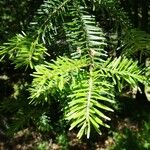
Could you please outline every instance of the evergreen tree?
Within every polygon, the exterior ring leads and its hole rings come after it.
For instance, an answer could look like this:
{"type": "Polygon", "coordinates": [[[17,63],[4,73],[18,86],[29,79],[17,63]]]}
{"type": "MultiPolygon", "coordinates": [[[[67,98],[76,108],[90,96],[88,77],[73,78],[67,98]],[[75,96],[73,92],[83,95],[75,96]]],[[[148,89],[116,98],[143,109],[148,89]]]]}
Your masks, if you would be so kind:
{"type": "MultiPolygon", "coordinates": [[[[116,101],[116,95],[123,90],[124,87],[128,85],[134,88],[141,88],[140,84],[147,84],[147,76],[145,76],[146,69],[142,65],[141,58],[145,59],[149,57],[150,41],[149,35],[148,20],[146,25],[143,23],[148,19],[148,15],[145,9],[149,5],[142,5],[142,12],[143,16],[141,21],[142,23],[141,27],[137,29],[136,22],[139,22],[134,17],[138,15],[134,6],[131,2],[127,3],[133,7],[128,8],[124,1],[110,0],[61,0],[45,0],[40,4],[36,4],[37,10],[33,15],[24,19],[24,22],[19,23],[24,26],[19,28],[23,31],[16,31],[17,34],[11,38],[8,36],[7,41],[3,42],[0,47],[1,64],[6,64],[11,62],[11,67],[15,67],[14,73],[20,72],[20,78],[13,86],[17,88],[18,92],[14,94],[5,101],[1,102],[1,110],[7,112],[12,112],[16,115],[14,129],[17,130],[31,122],[35,124],[40,130],[47,131],[51,129],[54,121],[53,114],[56,113],[66,124],[70,124],[70,130],[77,127],[79,130],[77,137],[81,138],[85,134],[88,139],[93,128],[101,135],[101,126],[109,128],[109,120],[111,120],[111,112],[113,112],[113,106],[116,101]],[[57,108],[52,108],[57,105],[58,104],[57,108]],[[141,30],[146,27],[146,30],[141,30]],[[134,57],[137,56],[138,60],[134,57]]],[[[35,1],[29,1],[32,5],[35,1]]]]}

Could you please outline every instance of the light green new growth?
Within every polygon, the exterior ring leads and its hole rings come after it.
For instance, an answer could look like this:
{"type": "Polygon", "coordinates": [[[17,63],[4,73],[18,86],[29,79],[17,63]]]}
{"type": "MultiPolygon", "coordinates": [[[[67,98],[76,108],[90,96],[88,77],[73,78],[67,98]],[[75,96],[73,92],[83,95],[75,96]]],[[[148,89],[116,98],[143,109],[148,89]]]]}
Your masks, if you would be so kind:
{"type": "MultiPolygon", "coordinates": [[[[24,35],[17,35],[9,41],[0,47],[0,56],[2,56],[2,61],[6,55],[15,64],[16,68],[22,67],[34,69],[34,72],[32,73],[33,79],[32,83],[29,89],[30,95],[30,103],[38,104],[42,105],[52,100],[50,97],[59,94],[65,104],[65,108],[61,108],[64,112],[64,117],[70,125],[70,130],[77,127],[79,130],[77,137],[81,138],[84,134],[90,139],[91,130],[95,129],[100,135],[102,126],[109,128],[109,121],[111,117],[109,112],[113,112],[112,103],[115,103],[115,87],[117,86],[120,92],[122,90],[123,86],[127,84],[133,87],[138,86],[139,82],[143,83],[146,79],[143,75],[143,70],[141,70],[137,63],[132,60],[122,56],[113,59],[108,57],[106,49],[107,45],[105,35],[101,27],[97,23],[94,15],[91,14],[91,10],[86,5],[87,1],[74,0],[76,1],[68,0],[45,0],[38,11],[37,16],[31,24],[36,32],[34,32],[34,38],[24,35]],[[68,53],[64,53],[63,56],[56,56],[56,58],[46,60],[45,55],[50,48],[54,42],[56,43],[60,42],[59,46],[63,46],[66,44],[66,49],[68,53]],[[56,40],[60,33],[63,35],[61,40],[56,40]]],[[[92,2],[94,10],[94,4],[104,5],[106,1],[96,1],[92,2]]],[[[109,1],[111,6],[114,1],[109,1]]],[[[133,49],[136,45],[130,48],[133,49]]],[[[128,45],[132,44],[130,41],[128,45]]]]}

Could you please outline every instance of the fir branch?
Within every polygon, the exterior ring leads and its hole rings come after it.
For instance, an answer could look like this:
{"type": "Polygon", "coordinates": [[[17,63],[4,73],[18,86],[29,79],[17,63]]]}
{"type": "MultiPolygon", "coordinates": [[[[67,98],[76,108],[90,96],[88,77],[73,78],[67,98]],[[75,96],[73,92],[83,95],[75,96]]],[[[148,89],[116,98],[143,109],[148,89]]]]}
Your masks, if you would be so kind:
{"type": "Polygon", "coordinates": [[[138,29],[130,29],[132,30],[128,30],[123,38],[123,45],[124,45],[123,47],[122,54],[126,56],[133,56],[133,55],[138,53],[139,51],[142,55],[149,56],[150,54],[150,35],[147,33],[143,31],[141,31],[138,29]]]}
{"type": "Polygon", "coordinates": [[[35,72],[31,75],[34,76],[34,79],[32,83],[32,87],[29,90],[31,94],[30,99],[33,101],[31,102],[39,103],[38,101],[34,101],[37,99],[43,95],[44,95],[44,97],[42,101],[44,102],[48,101],[48,96],[52,90],[52,89],[54,90],[58,88],[59,90],[63,90],[65,85],[66,84],[70,84],[67,82],[71,80],[71,73],[72,75],[76,72],[77,73],[82,67],[86,67],[87,66],[86,61],[85,59],[77,60],[72,60],[66,57],[60,57],[55,61],[52,62],[54,63],[48,63],[39,65],[35,67],[36,72],[35,72]]]}
{"type": "Polygon", "coordinates": [[[4,60],[5,57],[8,56],[10,60],[14,63],[16,68],[25,67],[27,69],[29,66],[32,70],[34,67],[34,66],[43,61],[44,61],[44,54],[48,54],[46,52],[47,50],[43,45],[38,42],[38,39],[35,39],[35,41],[31,41],[33,40],[26,35],[24,34],[17,34],[16,36],[11,39],[6,43],[5,43],[1,46],[0,47],[0,52],[1,60],[4,60]]]}
{"type": "Polygon", "coordinates": [[[138,62],[134,62],[134,61],[130,59],[130,60],[126,58],[118,57],[120,58],[115,58],[113,61],[111,58],[106,61],[100,68],[99,72],[100,74],[104,74],[109,77],[113,79],[114,84],[116,84],[118,83],[123,85],[123,79],[127,83],[133,87],[134,87],[138,86],[138,82],[144,83],[146,80],[145,76],[144,78],[144,73],[145,71],[138,66],[138,62]]]}
{"type": "Polygon", "coordinates": [[[50,14],[47,18],[39,29],[38,35],[39,34],[41,34],[39,33],[43,31],[41,30],[43,27],[44,26],[48,23],[49,23],[49,19],[50,21],[53,16],[54,18],[54,15],[60,13],[59,11],[64,9],[64,7],[72,0],[66,0],[60,4],[59,5],[59,6],[54,9],[51,13],[48,14],[50,14]]]}

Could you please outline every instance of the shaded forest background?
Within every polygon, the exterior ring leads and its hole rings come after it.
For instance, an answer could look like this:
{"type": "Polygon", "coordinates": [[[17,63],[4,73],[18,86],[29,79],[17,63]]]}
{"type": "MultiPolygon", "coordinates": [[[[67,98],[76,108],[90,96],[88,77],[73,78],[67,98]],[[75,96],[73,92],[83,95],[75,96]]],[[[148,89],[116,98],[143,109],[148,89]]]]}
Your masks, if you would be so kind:
{"type": "MultiPolygon", "coordinates": [[[[111,75],[117,82],[111,91],[114,95],[115,99],[115,104],[109,105],[115,111],[112,113],[108,112],[106,107],[104,111],[111,119],[111,121],[107,121],[111,128],[100,127],[102,134],[101,136],[92,128],[89,140],[86,136],[86,129],[81,139],[77,137],[80,126],[75,126],[74,130],[69,130],[70,125],[63,115],[69,112],[64,110],[69,107],[66,100],[68,94],[73,89],[69,89],[71,85],[65,83],[56,85],[52,85],[52,88],[43,92],[42,90],[46,88],[47,80],[43,89],[39,90],[39,97],[37,90],[39,89],[37,79],[44,74],[42,68],[38,70],[37,66],[48,62],[48,65],[54,64],[62,66],[60,58],[64,58],[63,62],[67,62],[66,57],[72,60],[72,54],[77,53],[77,58],[84,46],[75,38],[69,37],[69,33],[72,37],[74,32],[76,32],[76,26],[72,28],[73,16],[72,4],[66,0],[61,1],[57,0],[53,1],[49,0],[19,0],[0,0],[0,77],[0,149],[16,149],[25,150],[36,149],[40,150],[57,149],[80,149],[78,150],[86,149],[93,150],[91,149],[122,150],[150,150],[150,95],[149,81],[150,71],[149,61],[150,53],[150,0],[96,0],[74,1],[73,5],[81,5],[86,7],[86,11],[91,15],[88,16],[95,16],[96,27],[102,30],[105,41],[102,48],[107,53],[110,63],[109,67],[111,67],[111,62],[117,65],[117,60],[121,63],[124,57],[132,61],[127,61],[132,63],[127,67],[133,66],[133,71],[138,72],[141,76],[134,79],[130,79],[124,75],[126,83],[110,73],[108,80],[110,86],[112,81],[110,78],[111,75]],[[37,50],[34,55],[36,58],[28,62],[27,59],[30,55],[26,52],[26,49],[32,49],[33,44],[37,50]],[[20,49],[25,49],[25,55],[24,53],[18,54],[20,49]],[[54,13],[54,17],[50,20],[49,16],[54,13]],[[64,8],[59,9],[65,3],[64,8]],[[39,33],[38,40],[37,40],[37,33],[39,33]],[[61,11],[57,15],[57,10],[61,11]],[[57,62],[59,56],[60,62],[57,62]]],[[[85,70],[85,72],[89,72],[94,68],[88,63],[86,67],[77,61],[72,63],[78,67],[81,65],[81,70],[85,70]]],[[[78,77],[73,74],[80,83],[89,77],[78,77]]],[[[62,71],[66,71],[68,67],[66,63],[62,71]]],[[[94,56],[91,51],[88,51],[90,58],[94,56]]],[[[125,67],[127,63],[122,67],[128,72],[125,67]]],[[[54,70],[53,65],[49,71],[54,70]]],[[[82,60],[79,56],[79,61],[82,60]]]]}

